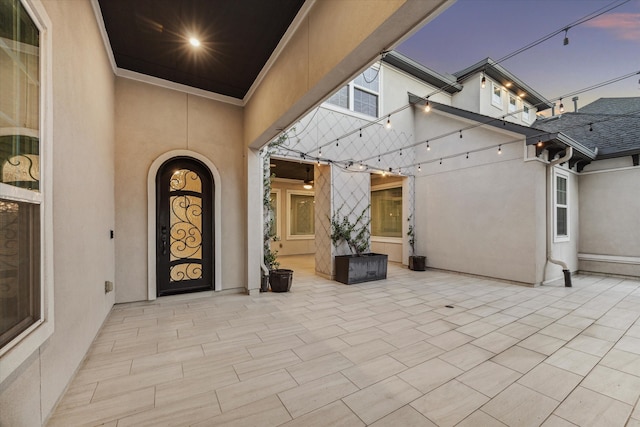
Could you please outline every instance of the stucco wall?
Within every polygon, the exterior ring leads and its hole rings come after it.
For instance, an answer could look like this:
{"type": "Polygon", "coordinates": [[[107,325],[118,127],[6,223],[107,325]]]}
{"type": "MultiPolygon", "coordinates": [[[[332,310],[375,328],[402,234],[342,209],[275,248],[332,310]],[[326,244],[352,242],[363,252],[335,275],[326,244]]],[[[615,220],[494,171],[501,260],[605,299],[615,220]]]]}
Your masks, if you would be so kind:
{"type": "Polygon", "coordinates": [[[579,254],[606,256],[610,262],[580,260],[580,270],[606,273],[640,276],[640,266],[637,261],[640,256],[640,239],[636,238],[640,225],[640,194],[639,190],[640,176],[640,167],[589,174],[583,174],[579,177],[580,211],[580,231],[579,254]],[[637,258],[633,261],[620,258],[637,258]]]}
{"type": "MultiPolygon", "coordinates": [[[[523,141],[517,142],[517,136],[506,132],[485,127],[466,130],[461,138],[456,134],[432,142],[429,151],[423,144],[417,148],[417,160],[422,162],[421,172],[416,172],[415,193],[415,211],[416,253],[427,256],[427,266],[437,268],[497,278],[529,284],[541,283],[545,250],[545,165],[539,162],[523,162],[523,141]],[[497,144],[501,144],[502,155],[497,152],[497,144]]],[[[468,123],[447,115],[433,112],[426,116],[416,110],[416,115],[421,114],[416,120],[416,139],[421,140],[465,127],[468,123]]]]}
{"type": "Polygon", "coordinates": [[[157,157],[169,151],[180,149],[196,152],[207,158],[216,166],[221,177],[221,187],[214,190],[222,192],[222,247],[214,256],[222,256],[222,290],[245,287],[245,265],[246,213],[244,201],[244,149],[242,145],[242,108],[132,80],[117,78],[116,83],[115,149],[116,157],[116,263],[118,267],[116,278],[116,302],[147,300],[147,179],[150,165],[157,157]]]}
{"type": "Polygon", "coordinates": [[[53,194],[44,194],[53,207],[55,331],[51,338],[0,386],[0,426],[36,426],[44,422],[85,354],[114,301],[114,293],[104,293],[104,280],[114,280],[114,241],[109,238],[109,230],[114,228],[113,113],[113,76],[89,2],[48,0],[43,2],[52,25],[53,111],[53,131],[52,148],[53,194]]]}

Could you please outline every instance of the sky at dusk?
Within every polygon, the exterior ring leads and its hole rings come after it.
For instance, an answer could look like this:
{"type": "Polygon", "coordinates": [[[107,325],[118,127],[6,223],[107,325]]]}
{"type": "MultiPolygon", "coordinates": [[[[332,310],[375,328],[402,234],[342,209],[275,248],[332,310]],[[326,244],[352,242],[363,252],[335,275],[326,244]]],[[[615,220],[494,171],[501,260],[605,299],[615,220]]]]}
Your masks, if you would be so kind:
{"type": "MultiPolygon", "coordinates": [[[[425,66],[441,73],[452,73],[463,69],[487,57],[497,60],[524,46],[608,5],[618,4],[622,1],[604,0],[459,0],[395,49],[425,66]]],[[[549,100],[626,74],[640,71],[640,0],[631,1],[591,21],[568,29],[569,45],[563,45],[564,32],[500,64],[549,100]]],[[[640,74],[596,90],[579,94],[579,108],[601,97],[613,97],[640,96],[640,74]]],[[[562,101],[567,111],[574,111],[570,97],[562,101]]]]}

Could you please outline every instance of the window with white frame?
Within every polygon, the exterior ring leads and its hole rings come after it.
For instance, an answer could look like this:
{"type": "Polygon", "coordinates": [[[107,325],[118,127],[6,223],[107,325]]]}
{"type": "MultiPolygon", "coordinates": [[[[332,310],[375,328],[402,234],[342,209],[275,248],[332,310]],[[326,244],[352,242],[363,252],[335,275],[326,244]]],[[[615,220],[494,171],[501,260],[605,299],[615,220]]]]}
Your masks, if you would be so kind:
{"type": "Polygon", "coordinates": [[[371,191],[371,235],[377,237],[389,237],[398,238],[402,237],[402,186],[376,190],[371,191]]]}
{"type": "Polygon", "coordinates": [[[497,107],[501,109],[503,108],[502,93],[502,88],[494,83],[492,83],[492,104],[497,107]]]}
{"type": "Polygon", "coordinates": [[[0,0],[0,78],[1,95],[0,100],[0,354],[4,353],[23,339],[43,321],[44,315],[42,260],[41,254],[42,204],[43,200],[40,182],[40,103],[41,97],[40,30],[20,0],[0,0]]]}
{"type": "Polygon", "coordinates": [[[330,97],[327,102],[368,116],[379,117],[379,93],[380,89],[379,68],[375,67],[370,67],[358,76],[346,86],[343,87],[330,97]]]}
{"type": "Polygon", "coordinates": [[[569,240],[569,201],[568,176],[557,171],[555,174],[555,192],[554,190],[555,198],[554,202],[555,208],[555,241],[564,241],[569,240]]]}
{"type": "Polygon", "coordinates": [[[511,95],[509,97],[508,112],[510,113],[514,113],[517,109],[517,99],[515,96],[511,95]]]}
{"type": "Polygon", "coordinates": [[[314,222],[315,224],[314,193],[310,192],[291,190],[287,190],[287,210],[288,214],[287,223],[287,239],[309,239],[315,237],[314,222]]]}
{"type": "Polygon", "coordinates": [[[530,122],[531,118],[529,105],[523,104],[522,119],[525,122],[530,122]]]}

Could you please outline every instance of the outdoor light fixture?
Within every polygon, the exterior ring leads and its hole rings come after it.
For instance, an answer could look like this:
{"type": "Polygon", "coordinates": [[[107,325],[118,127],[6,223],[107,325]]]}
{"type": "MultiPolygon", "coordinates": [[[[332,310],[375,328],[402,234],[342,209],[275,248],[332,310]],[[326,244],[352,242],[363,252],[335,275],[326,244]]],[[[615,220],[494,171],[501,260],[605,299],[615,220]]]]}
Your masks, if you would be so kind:
{"type": "Polygon", "coordinates": [[[431,109],[430,103],[428,99],[429,98],[427,98],[424,110],[425,112],[429,112],[431,109]]]}
{"type": "Polygon", "coordinates": [[[501,145],[499,145],[498,150],[498,154],[500,155],[502,154],[501,145]]]}
{"type": "Polygon", "coordinates": [[[560,101],[559,109],[560,113],[563,113],[564,111],[564,107],[562,102],[562,98],[561,97],[559,101],[560,101]]]}
{"type": "Polygon", "coordinates": [[[543,142],[539,139],[537,145],[538,147],[542,147],[543,146],[543,142]]]}
{"type": "Polygon", "coordinates": [[[193,46],[195,47],[199,47],[201,44],[201,43],[198,39],[194,37],[190,37],[189,39],[189,43],[193,46]]]}
{"type": "Polygon", "coordinates": [[[483,88],[483,90],[486,86],[486,78],[483,73],[483,75],[481,81],[481,88],[483,88]]]}
{"type": "Polygon", "coordinates": [[[310,168],[308,165],[306,168],[306,179],[305,179],[303,184],[303,188],[307,190],[311,190],[313,187],[312,182],[313,184],[313,180],[310,179],[310,168]]]}

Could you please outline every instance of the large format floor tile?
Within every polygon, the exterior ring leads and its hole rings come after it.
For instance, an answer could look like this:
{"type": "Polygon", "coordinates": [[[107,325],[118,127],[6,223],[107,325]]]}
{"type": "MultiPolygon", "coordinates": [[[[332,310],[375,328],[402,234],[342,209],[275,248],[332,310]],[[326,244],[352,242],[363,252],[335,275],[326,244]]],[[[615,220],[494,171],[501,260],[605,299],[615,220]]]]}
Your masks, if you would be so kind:
{"type": "Polygon", "coordinates": [[[264,293],[254,296],[228,294],[209,296],[193,294],[115,306],[47,424],[51,426],[276,426],[322,427],[327,426],[474,426],[640,426],[640,282],[599,276],[574,276],[572,289],[561,284],[529,288],[492,280],[438,271],[414,272],[390,262],[387,280],[347,286],[315,276],[311,257],[281,257],[282,266],[296,271],[292,291],[286,294],[264,293]]]}

